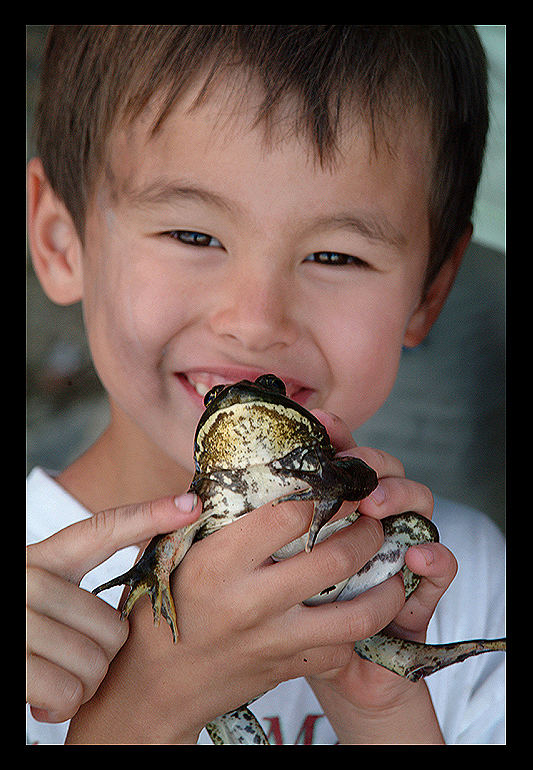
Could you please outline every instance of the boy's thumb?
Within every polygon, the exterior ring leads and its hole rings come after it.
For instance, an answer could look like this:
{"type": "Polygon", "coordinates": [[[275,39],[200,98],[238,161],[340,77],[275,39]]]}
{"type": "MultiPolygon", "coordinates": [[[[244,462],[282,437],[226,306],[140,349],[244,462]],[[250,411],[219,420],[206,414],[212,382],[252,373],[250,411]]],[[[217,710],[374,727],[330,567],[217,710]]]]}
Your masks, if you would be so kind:
{"type": "Polygon", "coordinates": [[[124,547],[140,544],[157,534],[170,532],[193,523],[199,516],[201,509],[199,498],[194,493],[186,493],[178,497],[167,497],[152,501],[128,505],[99,512],[84,520],[69,526],[41,542],[28,546],[28,562],[63,577],[72,582],[78,584],[86,573],[124,547]]]}

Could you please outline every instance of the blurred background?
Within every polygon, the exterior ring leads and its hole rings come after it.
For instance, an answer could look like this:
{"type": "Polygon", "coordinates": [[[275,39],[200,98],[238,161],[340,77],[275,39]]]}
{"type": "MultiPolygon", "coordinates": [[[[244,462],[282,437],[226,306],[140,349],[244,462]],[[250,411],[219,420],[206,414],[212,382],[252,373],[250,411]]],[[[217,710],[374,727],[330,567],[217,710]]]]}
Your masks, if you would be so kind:
{"type": "MultiPolygon", "coordinates": [[[[402,459],[408,476],[428,485],[434,493],[485,511],[505,529],[505,112],[505,25],[478,25],[489,61],[491,123],[485,166],[474,216],[474,240],[469,248],[446,307],[425,341],[418,348],[404,351],[396,384],[385,406],[356,433],[356,442],[381,448],[402,459]]],[[[27,471],[36,465],[59,471],[86,449],[105,427],[108,415],[103,391],[91,363],[85,339],[80,305],[59,308],[48,301],[36,280],[27,249],[27,471]]],[[[27,158],[35,154],[31,132],[38,91],[39,67],[48,25],[27,25],[27,158]]]]}

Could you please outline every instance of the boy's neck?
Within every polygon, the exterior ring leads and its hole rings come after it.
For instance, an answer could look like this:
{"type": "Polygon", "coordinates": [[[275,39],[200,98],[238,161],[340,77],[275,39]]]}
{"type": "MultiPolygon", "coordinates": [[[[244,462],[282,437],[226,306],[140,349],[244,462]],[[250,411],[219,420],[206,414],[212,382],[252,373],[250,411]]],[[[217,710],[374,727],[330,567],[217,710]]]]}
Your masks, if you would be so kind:
{"type": "Polygon", "coordinates": [[[57,482],[90,511],[95,512],[131,503],[155,499],[169,495],[181,494],[187,490],[193,474],[175,462],[165,453],[156,447],[141,430],[133,442],[124,435],[127,416],[123,419],[112,407],[110,424],[92,446],[57,476],[57,482]]]}

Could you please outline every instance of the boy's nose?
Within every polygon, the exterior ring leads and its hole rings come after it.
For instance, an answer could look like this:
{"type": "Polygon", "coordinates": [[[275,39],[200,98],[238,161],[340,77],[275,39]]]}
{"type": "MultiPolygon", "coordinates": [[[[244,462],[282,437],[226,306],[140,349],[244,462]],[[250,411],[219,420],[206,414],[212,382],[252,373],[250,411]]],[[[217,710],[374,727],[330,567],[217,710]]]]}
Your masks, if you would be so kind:
{"type": "Polygon", "coordinates": [[[209,322],[212,330],[218,335],[239,344],[242,348],[250,351],[261,352],[275,346],[288,346],[295,342],[298,335],[297,324],[293,314],[293,307],[289,282],[278,279],[274,276],[259,272],[243,271],[240,276],[229,275],[217,289],[215,306],[210,315],[209,322]]]}

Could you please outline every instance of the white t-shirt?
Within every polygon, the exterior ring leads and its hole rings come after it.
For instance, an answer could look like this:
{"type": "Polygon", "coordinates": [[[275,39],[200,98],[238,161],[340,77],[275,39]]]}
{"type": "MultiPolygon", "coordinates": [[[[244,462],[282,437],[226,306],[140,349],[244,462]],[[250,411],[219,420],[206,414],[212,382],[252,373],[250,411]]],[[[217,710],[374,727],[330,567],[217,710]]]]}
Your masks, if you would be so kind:
{"type": "MultiPolygon", "coordinates": [[[[505,635],[504,583],[505,567],[505,541],[500,531],[489,518],[475,510],[438,498],[433,518],[440,532],[440,539],[454,554],[459,564],[458,574],[439,604],[428,629],[428,643],[439,643],[474,638],[497,638],[505,635]]],[[[487,653],[428,676],[427,682],[445,741],[449,744],[503,744],[505,740],[505,653],[487,653]]],[[[337,744],[337,738],[317,699],[305,679],[301,678],[283,683],[253,703],[251,708],[273,744],[337,744]]],[[[91,515],[45,471],[36,467],[27,478],[27,543],[38,542],[66,527],[91,515]]],[[[136,558],[137,548],[131,547],[122,550],[87,574],[80,585],[89,590],[127,570],[136,558]]],[[[40,723],[33,719],[28,709],[27,737],[30,744],[63,744],[67,733],[68,722],[57,724],[40,723]]],[[[117,605],[123,588],[119,587],[102,595],[110,604],[117,605]]],[[[199,744],[211,744],[204,729],[199,738],[199,744]]]]}

